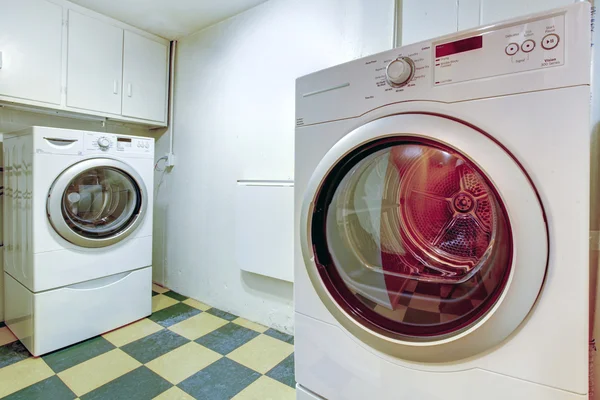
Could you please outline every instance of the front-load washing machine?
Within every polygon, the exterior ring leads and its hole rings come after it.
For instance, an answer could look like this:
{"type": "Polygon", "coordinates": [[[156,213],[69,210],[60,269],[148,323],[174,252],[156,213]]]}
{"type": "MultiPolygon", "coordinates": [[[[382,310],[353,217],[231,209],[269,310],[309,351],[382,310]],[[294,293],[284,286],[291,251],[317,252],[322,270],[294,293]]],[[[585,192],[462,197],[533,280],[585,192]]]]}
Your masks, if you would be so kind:
{"type": "Polygon", "coordinates": [[[459,33],[380,53],[299,78],[296,84],[295,197],[295,357],[299,399],[538,400],[588,399],[589,198],[590,194],[590,5],[583,1],[569,7],[459,33]]]}
{"type": "Polygon", "coordinates": [[[34,127],[4,136],[4,239],[5,316],[7,325],[33,355],[40,355],[116,328],[149,315],[151,307],[152,221],[154,140],[150,138],[43,127],[34,127]]]}

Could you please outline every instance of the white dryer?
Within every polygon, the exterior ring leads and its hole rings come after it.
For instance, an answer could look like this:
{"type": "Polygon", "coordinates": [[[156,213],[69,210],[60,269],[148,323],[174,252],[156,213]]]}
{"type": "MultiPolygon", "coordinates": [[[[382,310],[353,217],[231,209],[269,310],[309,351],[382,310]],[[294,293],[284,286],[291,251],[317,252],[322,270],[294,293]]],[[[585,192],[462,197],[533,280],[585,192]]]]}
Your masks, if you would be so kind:
{"type": "Polygon", "coordinates": [[[149,315],[151,308],[152,220],[154,140],[149,138],[43,127],[35,127],[22,131],[4,135],[4,230],[5,316],[7,325],[33,355],[39,355],[83,340],[149,315]]]}
{"type": "Polygon", "coordinates": [[[588,399],[588,272],[590,148],[590,5],[583,1],[569,7],[451,35],[384,52],[299,78],[296,85],[295,200],[295,357],[299,399],[357,400],[361,399],[476,400],[563,400],[588,399]]]}

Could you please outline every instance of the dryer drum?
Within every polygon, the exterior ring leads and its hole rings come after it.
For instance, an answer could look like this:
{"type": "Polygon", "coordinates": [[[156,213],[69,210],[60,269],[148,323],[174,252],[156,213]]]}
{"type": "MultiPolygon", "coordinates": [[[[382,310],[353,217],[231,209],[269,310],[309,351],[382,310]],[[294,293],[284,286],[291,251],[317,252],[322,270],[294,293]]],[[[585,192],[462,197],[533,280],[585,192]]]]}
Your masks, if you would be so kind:
{"type": "Polygon", "coordinates": [[[386,334],[405,337],[433,337],[455,333],[470,326],[492,308],[504,288],[511,268],[512,252],[511,232],[506,211],[491,181],[475,163],[444,144],[424,139],[395,137],[374,141],[355,150],[340,161],[326,178],[316,197],[312,228],[312,238],[321,277],[340,305],[369,327],[386,334]]]}

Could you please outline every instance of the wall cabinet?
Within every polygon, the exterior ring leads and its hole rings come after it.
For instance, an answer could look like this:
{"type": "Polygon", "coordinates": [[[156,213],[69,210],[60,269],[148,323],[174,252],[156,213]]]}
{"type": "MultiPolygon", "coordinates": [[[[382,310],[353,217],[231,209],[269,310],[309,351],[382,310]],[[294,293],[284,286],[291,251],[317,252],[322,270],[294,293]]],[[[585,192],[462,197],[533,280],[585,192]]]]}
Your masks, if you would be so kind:
{"type": "Polygon", "coordinates": [[[23,98],[57,105],[61,104],[62,41],[63,23],[63,8],[59,5],[42,0],[0,0],[0,77],[0,94],[9,97],[13,102],[23,98]]]}
{"type": "Polygon", "coordinates": [[[132,32],[125,31],[124,38],[123,87],[122,114],[131,117],[160,121],[165,121],[166,111],[167,88],[168,82],[167,75],[168,53],[168,46],[146,38],[132,32]]]}
{"type": "Polygon", "coordinates": [[[79,113],[154,126],[166,126],[167,119],[169,42],[163,39],[63,0],[0,0],[0,54],[2,63],[0,69],[0,103],[14,103],[79,113]]]}
{"type": "Polygon", "coordinates": [[[80,14],[71,10],[69,11],[67,89],[67,106],[72,107],[115,114],[121,114],[121,87],[123,56],[123,29],[114,26],[80,14]]]}

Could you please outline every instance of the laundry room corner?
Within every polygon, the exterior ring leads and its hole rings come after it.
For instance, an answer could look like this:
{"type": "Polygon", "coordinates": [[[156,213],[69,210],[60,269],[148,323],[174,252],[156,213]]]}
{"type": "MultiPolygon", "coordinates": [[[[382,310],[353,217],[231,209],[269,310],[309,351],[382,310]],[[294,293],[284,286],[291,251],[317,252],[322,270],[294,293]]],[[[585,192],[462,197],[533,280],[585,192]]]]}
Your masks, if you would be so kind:
{"type": "MultiPolygon", "coordinates": [[[[391,48],[394,34],[394,0],[345,2],[341,0],[316,1],[270,0],[220,23],[178,40],[176,61],[173,134],[176,166],[162,177],[155,177],[161,188],[156,192],[155,225],[164,227],[164,232],[155,232],[155,279],[174,290],[245,318],[288,332],[293,331],[293,267],[291,218],[288,228],[274,224],[272,229],[260,230],[261,226],[248,227],[255,230],[255,243],[247,244],[247,248],[261,248],[263,262],[281,271],[253,273],[247,264],[260,264],[256,254],[240,254],[236,238],[239,234],[239,181],[265,183],[266,189],[255,188],[258,197],[270,189],[275,197],[286,190],[273,188],[273,183],[293,184],[294,148],[294,83],[297,76],[391,48]],[[280,259],[271,241],[289,236],[290,251],[280,259]]],[[[170,138],[166,133],[157,140],[157,155],[166,154],[170,138]]],[[[291,195],[282,194],[280,208],[293,214],[293,200],[291,195]]],[[[267,224],[276,218],[272,213],[262,217],[267,224]]],[[[270,194],[264,194],[265,201],[274,201],[270,194]]],[[[259,212],[248,205],[247,213],[259,212]]]]}

